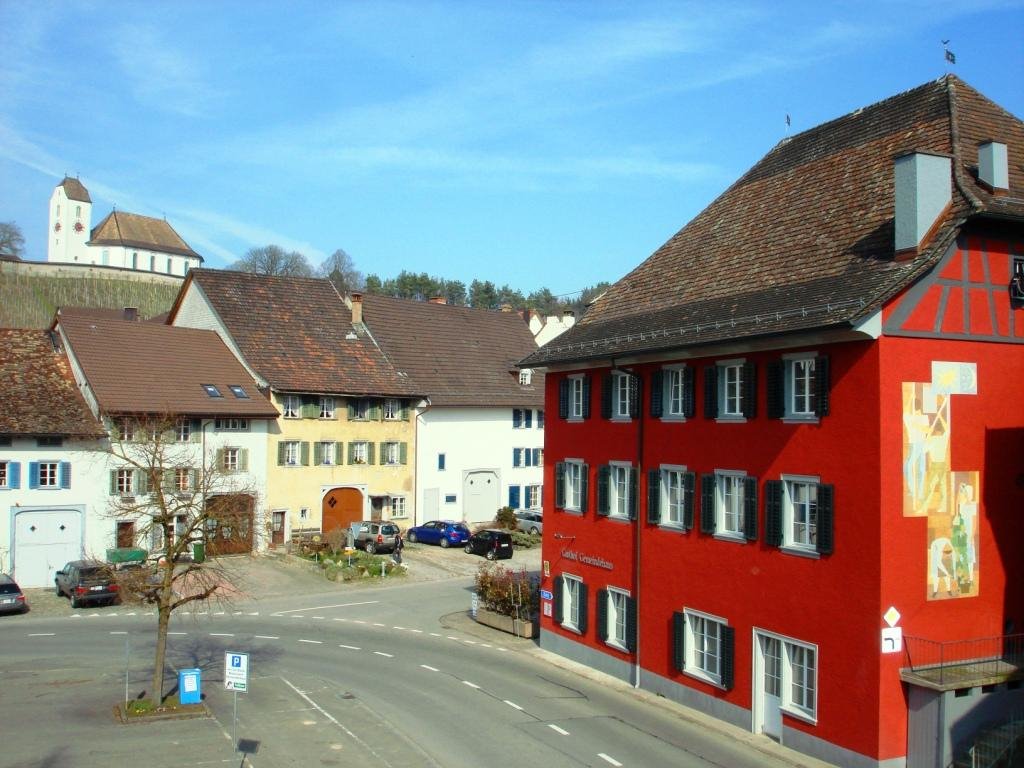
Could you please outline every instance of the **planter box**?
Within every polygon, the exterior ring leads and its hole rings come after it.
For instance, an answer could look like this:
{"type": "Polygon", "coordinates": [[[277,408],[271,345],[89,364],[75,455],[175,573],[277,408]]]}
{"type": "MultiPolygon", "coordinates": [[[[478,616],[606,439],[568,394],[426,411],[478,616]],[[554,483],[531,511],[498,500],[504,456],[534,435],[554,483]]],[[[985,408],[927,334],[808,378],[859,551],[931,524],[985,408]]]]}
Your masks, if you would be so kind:
{"type": "Polygon", "coordinates": [[[539,635],[539,622],[518,620],[480,607],[477,612],[476,622],[520,637],[535,638],[539,635]]]}

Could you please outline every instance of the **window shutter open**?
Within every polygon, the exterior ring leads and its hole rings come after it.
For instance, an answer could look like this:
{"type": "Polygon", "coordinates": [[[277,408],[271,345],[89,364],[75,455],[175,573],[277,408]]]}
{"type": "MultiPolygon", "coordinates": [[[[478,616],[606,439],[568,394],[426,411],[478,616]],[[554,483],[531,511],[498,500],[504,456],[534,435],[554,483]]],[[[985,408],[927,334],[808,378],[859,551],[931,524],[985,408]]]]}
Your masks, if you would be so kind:
{"type": "Polygon", "coordinates": [[[309,466],[310,460],[310,445],[309,441],[302,441],[300,444],[300,464],[303,466],[309,466]]]}
{"type": "Polygon", "coordinates": [[[371,442],[367,442],[367,464],[371,465],[375,463],[375,443],[371,442]]]}
{"type": "Polygon", "coordinates": [[[348,448],[347,462],[350,466],[355,463],[355,443],[349,441],[348,448]]]}
{"type": "Polygon", "coordinates": [[[520,428],[522,425],[522,413],[521,409],[515,408],[512,411],[512,418],[513,428],[520,428]]]}
{"type": "Polygon", "coordinates": [[[406,465],[408,460],[408,442],[401,442],[399,445],[399,463],[402,465],[406,465]]]}
{"type": "Polygon", "coordinates": [[[554,578],[553,583],[552,598],[553,620],[557,623],[561,624],[564,620],[563,611],[563,577],[559,575],[554,578]]]}
{"type": "Polygon", "coordinates": [[[59,478],[60,488],[65,489],[69,489],[71,480],[71,466],[70,462],[59,462],[59,478]]]}
{"type": "Polygon", "coordinates": [[[721,684],[724,689],[731,690],[734,686],[735,632],[734,627],[722,625],[720,630],[721,632],[721,684]]]}
{"type": "Polygon", "coordinates": [[[682,400],[683,415],[688,418],[692,418],[695,414],[694,379],[693,370],[690,366],[686,366],[681,372],[683,389],[682,400]]]}
{"type": "Polygon", "coordinates": [[[605,419],[610,419],[612,414],[613,392],[614,377],[611,373],[607,373],[602,377],[601,400],[601,417],[605,419]]]}
{"type": "Polygon", "coordinates": [[[629,596],[626,600],[626,646],[628,651],[632,653],[636,651],[637,641],[637,600],[629,596]]]}
{"type": "Polygon", "coordinates": [[[815,414],[819,417],[829,415],[830,399],[830,375],[829,360],[828,356],[818,356],[815,361],[815,414]]]}
{"type": "Polygon", "coordinates": [[[523,424],[524,428],[532,428],[533,421],[532,417],[533,413],[532,409],[525,409],[523,412],[523,424]]]}
{"type": "Polygon", "coordinates": [[[630,520],[636,520],[638,515],[639,498],[638,479],[639,471],[634,467],[628,470],[629,474],[629,506],[628,510],[630,520]]]}
{"type": "Polygon", "coordinates": [[[303,395],[300,410],[300,414],[302,418],[318,418],[320,414],[320,406],[318,397],[307,395],[303,395]]]}
{"type": "Polygon", "coordinates": [[[770,480],[765,482],[765,543],[771,546],[778,547],[782,545],[783,539],[782,524],[783,482],[778,480],[770,480]]]}
{"type": "Polygon", "coordinates": [[[520,486],[514,485],[510,485],[509,488],[508,504],[511,509],[521,509],[520,500],[520,486]]]}
{"type": "Polygon", "coordinates": [[[562,378],[559,382],[559,418],[564,419],[568,419],[569,407],[569,387],[570,383],[569,379],[562,378]]]}
{"type": "Polygon", "coordinates": [[[541,448],[533,448],[532,451],[533,462],[533,466],[537,467],[541,466],[541,448]]]}
{"type": "Polygon", "coordinates": [[[176,471],[172,468],[163,472],[161,479],[161,488],[164,494],[169,494],[173,493],[177,490],[176,485],[176,471]]]}
{"type": "Polygon", "coordinates": [[[582,418],[586,419],[590,418],[591,412],[591,378],[589,374],[583,377],[582,391],[583,411],[582,418]]]}
{"type": "Polygon", "coordinates": [[[39,486],[39,462],[29,462],[29,489],[37,489],[39,486]]]}
{"type": "Polygon", "coordinates": [[[356,401],[349,399],[347,402],[347,416],[348,420],[353,420],[357,418],[357,408],[356,401]]]}
{"type": "Polygon", "coordinates": [[[562,509],[565,505],[565,462],[557,462],[555,466],[555,507],[562,509]]]}
{"type": "Polygon", "coordinates": [[[744,418],[755,418],[757,410],[757,388],[756,367],[753,362],[746,362],[743,367],[743,401],[742,410],[744,418]]]}
{"type": "Polygon", "coordinates": [[[313,466],[319,466],[323,464],[324,456],[324,445],[320,442],[315,442],[313,445],[313,466]]]}
{"type": "Polygon", "coordinates": [[[410,416],[410,410],[408,401],[403,399],[400,402],[399,418],[403,421],[408,421],[410,416]]]}
{"type": "Polygon", "coordinates": [[[21,463],[12,461],[7,464],[8,474],[8,489],[19,489],[21,480],[21,463]]]}
{"type": "Polygon", "coordinates": [[[817,491],[817,535],[816,550],[822,554],[832,554],[834,543],[833,529],[834,525],[833,499],[834,495],[834,486],[830,484],[819,484],[817,491]]]}
{"type": "Polygon", "coordinates": [[[596,591],[597,603],[597,627],[596,631],[597,639],[602,642],[606,642],[608,638],[607,624],[608,622],[608,605],[609,595],[608,590],[601,589],[596,591]]]}
{"type": "Polygon", "coordinates": [[[628,375],[627,380],[629,403],[629,412],[631,418],[639,418],[640,412],[641,388],[641,380],[639,376],[635,375],[628,375]]]}
{"type": "Polygon", "coordinates": [[[647,522],[650,524],[656,524],[660,523],[661,515],[660,505],[661,497],[661,472],[657,469],[650,469],[648,473],[647,498],[647,522]]]}
{"type": "Polygon", "coordinates": [[[380,421],[383,419],[383,411],[382,402],[378,400],[374,400],[371,404],[370,409],[370,419],[380,421]]]}
{"type": "Polygon", "coordinates": [[[588,511],[589,505],[589,465],[581,464],[580,503],[580,512],[584,513],[588,511]]]}
{"type": "Polygon", "coordinates": [[[609,515],[609,484],[611,467],[607,465],[603,465],[598,468],[597,481],[597,504],[596,511],[598,515],[605,516],[609,515]]]}
{"type": "Polygon", "coordinates": [[[579,618],[577,628],[582,635],[586,634],[588,626],[588,602],[587,587],[585,583],[580,583],[579,588],[579,618]]]}
{"type": "Polygon", "coordinates": [[[773,361],[768,364],[766,372],[767,406],[767,414],[768,418],[780,419],[785,416],[785,365],[783,361],[773,361]]]}
{"type": "Polygon", "coordinates": [[[244,448],[238,448],[238,471],[248,471],[248,449],[244,448]]]}
{"type": "Polygon", "coordinates": [[[519,467],[522,465],[521,458],[522,449],[518,448],[513,448],[513,456],[512,463],[513,467],[519,467]]]}
{"type": "Polygon", "coordinates": [[[116,495],[118,492],[117,486],[117,482],[118,470],[110,470],[110,495],[116,495]]]}
{"type": "Polygon", "coordinates": [[[651,418],[659,418],[663,415],[664,385],[665,373],[661,368],[652,372],[651,377],[651,383],[650,404],[649,409],[651,418]]]}
{"type": "Polygon", "coordinates": [[[713,419],[718,417],[718,390],[717,383],[718,373],[717,366],[712,365],[704,368],[704,414],[705,418],[713,419]]]}
{"type": "Polygon", "coordinates": [[[285,463],[286,457],[286,441],[278,441],[277,460],[277,465],[282,467],[285,463]]]}
{"type": "Polygon", "coordinates": [[[190,422],[190,431],[189,436],[190,442],[201,442],[202,438],[202,427],[200,419],[192,419],[190,422]]]}
{"type": "Polygon", "coordinates": [[[715,508],[716,486],[716,478],[714,474],[706,474],[701,476],[701,491],[700,528],[702,533],[713,534],[716,529],[716,512],[715,508]]]}
{"type": "Polygon", "coordinates": [[[756,541],[758,537],[757,504],[757,480],[753,477],[745,477],[743,485],[744,487],[744,536],[747,541],[756,541]]]}
{"type": "Polygon", "coordinates": [[[190,469],[189,472],[189,482],[190,480],[189,490],[194,491],[199,489],[199,469],[190,469]]]}
{"type": "MultiPolygon", "coordinates": [[[[133,471],[134,477],[133,489],[136,494],[143,495],[149,493],[149,487],[148,478],[145,471],[137,469],[133,471]]],[[[222,463],[218,465],[222,467],[222,463]]]]}
{"type": "Polygon", "coordinates": [[[693,528],[694,508],[695,474],[692,472],[687,472],[683,474],[684,499],[683,518],[683,528],[688,531],[693,528]]]}
{"type": "Polygon", "coordinates": [[[673,661],[675,669],[681,672],[685,670],[685,625],[686,621],[685,614],[679,610],[672,613],[672,643],[673,661]]]}
{"type": "Polygon", "coordinates": [[[224,460],[224,448],[218,448],[215,453],[215,465],[219,471],[224,471],[225,467],[224,460]]]}

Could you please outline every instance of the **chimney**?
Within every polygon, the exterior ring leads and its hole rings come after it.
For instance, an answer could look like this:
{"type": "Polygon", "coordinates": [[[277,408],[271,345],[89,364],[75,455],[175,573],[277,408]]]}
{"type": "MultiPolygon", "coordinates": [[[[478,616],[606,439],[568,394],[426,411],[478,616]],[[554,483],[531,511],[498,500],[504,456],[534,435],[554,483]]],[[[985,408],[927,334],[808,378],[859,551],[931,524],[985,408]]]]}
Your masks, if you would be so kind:
{"type": "Polygon", "coordinates": [[[993,141],[987,141],[978,146],[978,179],[985,187],[995,194],[1006,193],[1009,187],[1008,178],[1008,165],[1007,144],[993,141]]]}
{"type": "Polygon", "coordinates": [[[947,156],[916,152],[896,157],[894,171],[894,226],[895,231],[894,244],[895,256],[897,260],[914,256],[951,201],[951,158],[947,156]]]}
{"type": "Polygon", "coordinates": [[[511,313],[514,309],[512,305],[507,303],[500,306],[500,311],[503,313],[511,313]]]}
{"type": "Polygon", "coordinates": [[[442,296],[433,296],[428,299],[429,303],[433,304],[446,305],[447,303],[446,297],[442,296]]]}
{"type": "Polygon", "coordinates": [[[566,328],[569,328],[575,325],[576,320],[574,311],[570,309],[563,310],[563,316],[562,321],[566,328]]]}
{"type": "Polygon", "coordinates": [[[363,307],[362,302],[363,297],[362,293],[354,292],[351,295],[351,304],[352,324],[359,324],[363,323],[362,312],[363,307]]]}
{"type": "Polygon", "coordinates": [[[138,307],[123,307],[123,320],[130,322],[134,322],[138,321],[138,307]]]}

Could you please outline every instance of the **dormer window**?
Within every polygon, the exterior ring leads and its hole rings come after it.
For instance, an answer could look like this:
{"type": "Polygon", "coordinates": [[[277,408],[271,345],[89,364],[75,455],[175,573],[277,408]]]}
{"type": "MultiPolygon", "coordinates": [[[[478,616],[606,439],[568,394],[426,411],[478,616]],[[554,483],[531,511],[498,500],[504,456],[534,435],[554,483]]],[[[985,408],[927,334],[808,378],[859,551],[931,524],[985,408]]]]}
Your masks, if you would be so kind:
{"type": "Polygon", "coordinates": [[[249,397],[241,385],[229,385],[229,389],[234,396],[239,399],[248,399],[249,397]]]}
{"type": "Polygon", "coordinates": [[[211,384],[202,384],[201,386],[209,397],[214,398],[222,398],[223,396],[219,390],[215,385],[211,384]]]}
{"type": "Polygon", "coordinates": [[[527,386],[531,384],[532,380],[532,369],[522,369],[519,373],[519,383],[523,386],[527,386]]]}

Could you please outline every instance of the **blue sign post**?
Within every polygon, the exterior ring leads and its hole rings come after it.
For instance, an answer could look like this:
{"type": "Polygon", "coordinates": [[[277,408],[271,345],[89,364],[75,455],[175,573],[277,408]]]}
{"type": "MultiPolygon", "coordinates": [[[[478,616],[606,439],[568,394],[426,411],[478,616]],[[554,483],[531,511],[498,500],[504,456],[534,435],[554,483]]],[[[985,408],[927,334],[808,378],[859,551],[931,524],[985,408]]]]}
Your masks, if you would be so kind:
{"type": "Polygon", "coordinates": [[[178,688],[179,700],[181,704],[197,704],[201,702],[201,670],[197,668],[179,670],[178,679],[178,688]]]}

